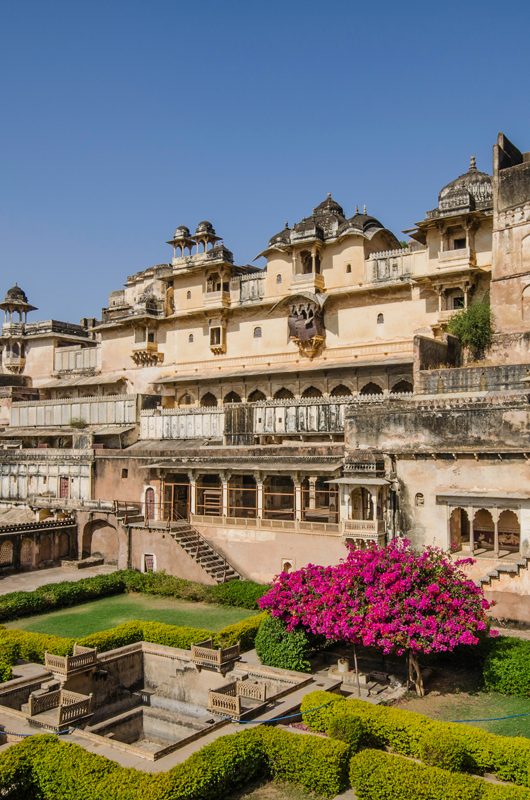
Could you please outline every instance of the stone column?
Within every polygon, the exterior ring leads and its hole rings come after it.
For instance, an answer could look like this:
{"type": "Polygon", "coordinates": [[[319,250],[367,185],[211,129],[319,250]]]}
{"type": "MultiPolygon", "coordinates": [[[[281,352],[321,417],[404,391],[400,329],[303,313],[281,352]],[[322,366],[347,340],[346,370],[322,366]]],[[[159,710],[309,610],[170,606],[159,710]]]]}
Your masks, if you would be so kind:
{"type": "Polygon", "coordinates": [[[263,514],[263,480],[260,478],[256,478],[256,498],[257,518],[262,520],[263,514]]]}
{"type": "Polygon", "coordinates": [[[302,513],[302,500],[301,483],[299,479],[294,481],[295,499],[295,520],[300,522],[302,513]]]}
{"type": "Polygon", "coordinates": [[[470,544],[469,542],[470,550],[470,554],[472,555],[474,554],[475,544],[474,540],[473,519],[474,509],[471,507],[467,507],[466,511],[468,516],[469,526],[469,530],[470,544]]]}
{"type": "Polygon", "coordinates": [[[193,473],[189,473],[188,477],[189,477],[190,492],[189,499],[190,514],[196,514],[196,478],[193,473]]]}
{"type": "Polygon", "coordinates": [[[228,484],[230,476],[229,474],[221,475],[222,479],[222,516],[224,517],[228,516],[228,484]]]}
{"type": "Polygon", "coordinates": [[[499,515],[499,511],[497,508],[492,511],[492,513],[494,524],[494,548],[493,552],[495,557],[499,557],[499,534],[498,527],[499,515]]]}
{"type": "Polygon", "coordinates": [[[316,483],[317,479],[315,475],[308,478],[309,484],[309,509],[316,509],[316,483]]]}

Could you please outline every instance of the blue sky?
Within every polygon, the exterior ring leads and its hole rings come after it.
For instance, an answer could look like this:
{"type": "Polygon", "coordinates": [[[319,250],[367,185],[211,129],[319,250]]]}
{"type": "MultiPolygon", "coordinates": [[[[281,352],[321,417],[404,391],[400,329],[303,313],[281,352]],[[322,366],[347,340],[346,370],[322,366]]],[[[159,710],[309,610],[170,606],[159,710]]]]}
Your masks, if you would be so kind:
{"type": "Polygon", "coordinates": [[[165,242],[179,223],[193,228],[200,219],[210,219],[239,263],[248,263],[285,221],[296,222],[331,191],[349,214],[363,204],[397,234],[434,206],[440,187],[467,169],[470,154],[476,154],[479,168],[491,170],[491,148],[500,129],[522,148],[530,150],[530,49],[528,45],[529,5],[516,0],[507,7],[491,2],[416,3],[291,0],[245,1],[113,0],[28,2],[0,0],[1,149],[0,202],[0,292],[18,280],[39,310],[34,318],[77,319],[98,314],[110,291],[119,288],[127,275],[170,258],[165,242]]]}

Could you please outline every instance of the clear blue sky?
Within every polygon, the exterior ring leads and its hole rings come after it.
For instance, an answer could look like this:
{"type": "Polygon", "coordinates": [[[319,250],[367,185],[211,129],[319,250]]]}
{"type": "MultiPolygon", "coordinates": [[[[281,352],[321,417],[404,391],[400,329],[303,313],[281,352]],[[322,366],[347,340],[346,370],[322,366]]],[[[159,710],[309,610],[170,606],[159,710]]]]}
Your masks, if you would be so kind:
{"type": "Polygon", "coordinates": [[[34,318],[77,319],[98,314],[110,291],[119,288],[127,275],[170,257],[165,241],[178,224],[192,225],[209,218],[241,264],[249,262],[286,220],[296,222],[331,191],[349,214],[363,204],[397,234],[434,206],[440,187],[467,169],[470,154],[476,154],[479,168],[491,171],[491,148],[499,129],[530,151],[530,6],[525,2],[374,2],[293,0],[181,2],[177,0],[2,1],[0,35],[1,96],[0,139],[2,158],[0,181],[0,292],[18,280],[39,310],[34,318]]]}

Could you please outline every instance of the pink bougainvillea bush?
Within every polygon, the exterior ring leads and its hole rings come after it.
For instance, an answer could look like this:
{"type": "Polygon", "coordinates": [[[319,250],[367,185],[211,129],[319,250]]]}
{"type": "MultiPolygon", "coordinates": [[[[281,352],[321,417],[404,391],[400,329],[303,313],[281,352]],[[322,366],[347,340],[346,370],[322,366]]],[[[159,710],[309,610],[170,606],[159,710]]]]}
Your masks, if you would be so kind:
{"type": "Polygon", "coordinates": [[[279,575],[270,590],[259,601],[260,606],[285,623],[288,630],[302,627],[329,640],[342,641],[376,647],[386,654],[409,655],[409,676],[421,694],[423,690],[417,655],[453,651],[457,646],[478,644],[480,635],[488,628],[486,612],[490,606],[481,589],[465,576],[461,567],[471,560],[454,561],[441,550],[431,547],[417,553],[407,539],[395,539],[383,548],[373,545],[363,549],[350,548],[347,559],[335,566],[327,567],[311,565],[292,573],[279,575]]]}

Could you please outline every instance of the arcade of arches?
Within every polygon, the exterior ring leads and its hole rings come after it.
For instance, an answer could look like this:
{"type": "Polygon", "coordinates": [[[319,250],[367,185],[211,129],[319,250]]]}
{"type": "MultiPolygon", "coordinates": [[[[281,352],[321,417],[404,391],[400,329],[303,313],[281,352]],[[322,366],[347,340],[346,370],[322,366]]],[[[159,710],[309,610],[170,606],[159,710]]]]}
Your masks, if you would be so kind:
{"type": "Polygon", "coordinates": [[[448,519],[450,547],[452,551],[466,550],[474,554],[490,551],[496,556],[508,553],[519,553],[521,545],[520,526],[519,516],[516,510],[497,508],[456,507],[450,510],[448,519]]]}

